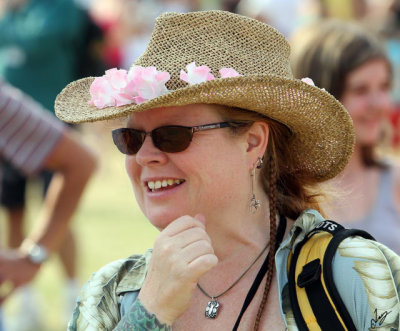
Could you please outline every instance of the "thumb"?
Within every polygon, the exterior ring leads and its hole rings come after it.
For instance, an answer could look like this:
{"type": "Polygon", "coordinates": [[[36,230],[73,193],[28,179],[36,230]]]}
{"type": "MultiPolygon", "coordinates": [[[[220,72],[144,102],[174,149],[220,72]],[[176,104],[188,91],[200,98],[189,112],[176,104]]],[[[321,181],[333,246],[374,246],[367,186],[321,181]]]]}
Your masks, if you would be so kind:
{"type": "Polygon", "coordinates": [[[201,222],[205,227],[206,224],[206,219],[204,215],[199,213],[195,215],[194,218],[201,222]]]}

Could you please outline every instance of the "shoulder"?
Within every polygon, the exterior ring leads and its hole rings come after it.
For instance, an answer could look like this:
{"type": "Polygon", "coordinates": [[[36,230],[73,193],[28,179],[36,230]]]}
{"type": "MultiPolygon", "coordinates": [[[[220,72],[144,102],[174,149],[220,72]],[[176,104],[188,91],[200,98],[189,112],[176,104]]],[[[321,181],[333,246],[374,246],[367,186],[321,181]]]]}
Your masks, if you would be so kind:
{"type": "Polygon", "coordinates": [[[393,192],[395,204],[398,212],[400,213],[400,159],[396,157],[389,157],[385,158],[384,163],[387,167],[387,170],[390,176],[390,179],[393,184],[393,188],[394,192],[393,192]]]}
{"type": "Polygon", "coordinates": [[[90,298],[90,301],[93,301],[93,298],[101,298],[104,294],[104,289],[106,288],[113,289],[116,294],[125,290],[138,290],[141,286],[141,281],[144,277],[147,270],[147,265],[151,255],[151,250],[142,255],[133,255],[128,258],[115,261],[106,265],[92,275],[82,290],[81,301],[82,303],[84,298],[90,298]]]}
{"type": "Polygon", "coordinates": [[[386,167],[387,171],[392,174],[392,175],[399,184],[400,184],[400,158],[393,156],[388,156],[383,159],[383,163],[386,167]]]}
{"type": "Polygon", "coordinates": [[[400,300],[399,296],[400,284],[400,257],[388,248],[377,242],[356,236],[357,237],[350,237],[342,241],[337,250],[333,263],[333,277],[338,291],[358,330],[366,330],[385,327],[385,330],[399,330],[399,312],[400,308],[399,304],[400,300]]]}
{"type": "Polygon", "coordinates": [[[83,287],[77,302],[77,306],[74,312],[72,321],[70,323],[69,330],[84,330],[89,327],[99,330],[103,330],[112,329],[118,322],[120,318],[119,307],[119,294],[126,291],[134,291],[140,289],[143,282],[147,270],[147,266],[151,256],[151,250],[148,250],[144,255],[134,255],[126,259],[121,259],[106,265],[92,275],[88,281],[83,287]]]}

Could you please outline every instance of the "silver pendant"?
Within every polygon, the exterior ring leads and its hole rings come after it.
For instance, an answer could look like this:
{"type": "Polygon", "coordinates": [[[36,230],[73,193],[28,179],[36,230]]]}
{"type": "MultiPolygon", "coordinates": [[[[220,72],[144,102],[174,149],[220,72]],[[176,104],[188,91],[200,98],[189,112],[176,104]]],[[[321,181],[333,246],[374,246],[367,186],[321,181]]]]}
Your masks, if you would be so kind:
{"type": "Polygon", "coordinates": [[[250,206],[250,211],[251,213],[255,213],[256,211],[260,206],[261,205],[259,200],[256,199],[254,194],[253,194],[251,199],[250,206]]]}
{"type": "Polygon", "coordinates": [[[214,319],[217,317],[218,311],[220,307],[220,303],[214,298],[212,298],[211,301],[208,302],[205,312],[205,317],[208,318],[214,319]]]}

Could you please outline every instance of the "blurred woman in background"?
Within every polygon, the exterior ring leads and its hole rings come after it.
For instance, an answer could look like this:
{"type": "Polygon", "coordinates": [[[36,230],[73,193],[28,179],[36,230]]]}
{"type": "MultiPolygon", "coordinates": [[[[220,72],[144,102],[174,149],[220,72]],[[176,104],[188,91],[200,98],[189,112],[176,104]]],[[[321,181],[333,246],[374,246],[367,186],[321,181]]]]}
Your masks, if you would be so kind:
{"type": "Polygon", "coordinates": [[[354,24],[328,20],[306,28],[298,32],[292,41],[294,76],[299,77],[309,77],[314,81],[315,85],[326,90],[342,102],[352,118],[355,127],[356,141],[354,152],[342,174],[331,181],[333,186],[344,193],[343,197],[336,199],[326,206],[328,216],[347,226],[367,230],[377,239],[399,253],[400,249],[400,191],[399,172],[395,165],[379,155],[377,150],[384,137],[384,133],[391,107],[391,68],[387,57],[378,39],[361,27],[354,24]]]}

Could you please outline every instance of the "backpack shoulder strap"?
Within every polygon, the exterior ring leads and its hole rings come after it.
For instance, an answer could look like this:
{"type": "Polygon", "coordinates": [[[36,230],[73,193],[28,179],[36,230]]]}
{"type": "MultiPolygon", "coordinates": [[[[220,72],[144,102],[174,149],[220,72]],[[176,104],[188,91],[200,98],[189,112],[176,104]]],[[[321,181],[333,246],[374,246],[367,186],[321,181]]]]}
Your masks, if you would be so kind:
{"type": "MultiPolygon", "coordinates": [[[[327,290],[332,298],[335,305],[336,310],[344,320],[346,325],[354,325],[354,324],[344,304],[338,291],[333,278],[332,263],[334,257],[338,247],[343,240],[349,237],[358,236],[368,239],[375,240],[368,232],[362,230],[356,229],[344,229],[333,236],[327,248],[324,256],[323,275],[327,290]]],[[[355,326],[353,330],[356,330],[355,326]]]]}
{"type": "Polygon", "coordinates": [[[337,290],[333,280],[332,269],[332,261],[338,246],[344,239],[350,236],[359,235],[369,239],[374,239],[369,234],[364,231],[358,230],[349,230],[335,222],[328,220],[319,224],[311,231],[307,234],[303,241],[298,244],[291,259],[289,270],[289,294],[293,312],[299,330],[322,330],[326,331],[335,330],[356,330],[353,322],[337,290]]]}

